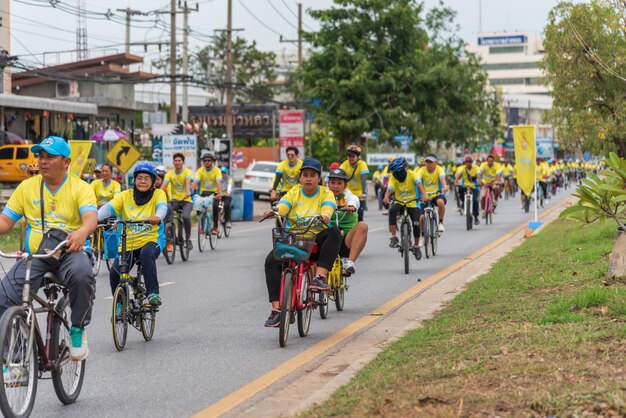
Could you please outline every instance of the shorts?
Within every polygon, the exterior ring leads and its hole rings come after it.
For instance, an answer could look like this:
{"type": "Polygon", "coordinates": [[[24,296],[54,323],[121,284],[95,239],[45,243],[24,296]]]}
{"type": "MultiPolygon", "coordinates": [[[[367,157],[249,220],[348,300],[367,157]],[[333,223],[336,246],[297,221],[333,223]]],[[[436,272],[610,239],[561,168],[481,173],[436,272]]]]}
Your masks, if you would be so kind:
{"type": "Polygon", "coordinates": [[[345,258],[349,257],[350,251],[350,250],[346,245],[345,241],[347,236],[347,234],[346,234],[342,237],[341,248],[340,246],[339,256],[343,258],[345,258]]]}

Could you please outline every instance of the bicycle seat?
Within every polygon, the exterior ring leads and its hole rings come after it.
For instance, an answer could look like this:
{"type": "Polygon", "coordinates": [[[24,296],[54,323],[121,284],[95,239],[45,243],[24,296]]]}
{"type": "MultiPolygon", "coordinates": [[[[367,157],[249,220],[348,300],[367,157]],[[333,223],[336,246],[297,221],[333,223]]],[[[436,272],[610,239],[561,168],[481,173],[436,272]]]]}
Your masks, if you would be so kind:
{"type": "Polygon", "coordinates": [[[311,255],[319,253],[318,252],[318,246],[316,242],[313,246],[311,253],[311,255]]]}
{"type": "Polygon", "coordinates": [[[50,271],[45,273],[43,279],[43,283],[44,285],[53,284],[61,284],[58,280],[58,279],[55,273],[50,271]]]}

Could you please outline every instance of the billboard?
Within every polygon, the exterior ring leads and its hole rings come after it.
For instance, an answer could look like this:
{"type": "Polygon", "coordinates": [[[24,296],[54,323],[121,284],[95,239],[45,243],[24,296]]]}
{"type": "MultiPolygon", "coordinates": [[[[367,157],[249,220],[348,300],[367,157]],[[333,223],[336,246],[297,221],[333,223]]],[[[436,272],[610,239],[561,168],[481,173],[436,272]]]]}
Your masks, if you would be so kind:
{"type": "MultiPolygon", "coordinates": [[[[238,138],[247,138],[254,139],[273,138],[276,132],[275,124],[278,107],[274,105],[235,105],[233,108],[233,137],[238,138]]],[[[226,129],[226,106],[189,106],[189,121],[210,128],[226,129]]]]}
{"type": "Polygon", "coordinates": [[[537,157],[540,157],[550,159],[554,157],[553,150],[553,141],[552,137],[546,136],[537,136],[536,139],[536,152],[537,157]]]}
{"type": "Polygon", "coordinates": [[[299,158],[302,159],[305,157],[304,127],[305,117],[303,110],[280,110],[279,118],[280,124],[280,160],[286,159],[286,148],[290,146],[298,147],[299,152],[299,158]]]}
{"type": "Polygon", "coordinates": [[[389,158],[393,158],[404,157],[409,165],[415,165],[416,159],[415,154],[411,153],[368,153],[366,157],[366,163],[369,165],[378,165],[380,164],[387,165],[389,158]]]}
{"type": "Polygon", "coordinates": [[[184,167],[191,169],[194,175],[197,169],[197,136],[190,134],[177,134],[175,135],[164,135],[162,142],[162,162],[168,171],[173,169],[173,155],[176,153],[182,153],[185,157],[185,163],[184,167]]]}
{"type": "Polygon", "coordinates": [[[511,35],[507,36],[494,36],[478,37],[478,45],[485,46],[495,46],[516,45],[525,44],[527,40],[526,35],[511,35]]]}

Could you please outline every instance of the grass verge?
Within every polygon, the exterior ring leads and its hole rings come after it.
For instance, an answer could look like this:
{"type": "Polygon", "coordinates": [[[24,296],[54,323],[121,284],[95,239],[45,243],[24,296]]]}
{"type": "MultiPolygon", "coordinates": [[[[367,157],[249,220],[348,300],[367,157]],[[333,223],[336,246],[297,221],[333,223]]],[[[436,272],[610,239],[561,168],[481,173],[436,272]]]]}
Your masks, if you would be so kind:
{"type": "Polygon", "coordinates": [[[609,282],[605,279],[615,228],[611,224],[581,227],[569,221],[558,220],[498,261],[489,272],[470,284],[466,291],[456,297],[440,312],[422,326],[388,347],[347,385],[338,390],[329,401],[302,414],[307,417],[340,416],[380,416],[391,417],[424,416],[444,417],[505,416],[626,416],[626,283],[617,281],[609,282]]]}
{"type": "Polygon", "coordinates": [[[21,236],[21,222],[18,222],[9,232],[3,235],[0,235],[0,248],[4,251],[15,251],[19,249],[20,240],[21,236]]]}

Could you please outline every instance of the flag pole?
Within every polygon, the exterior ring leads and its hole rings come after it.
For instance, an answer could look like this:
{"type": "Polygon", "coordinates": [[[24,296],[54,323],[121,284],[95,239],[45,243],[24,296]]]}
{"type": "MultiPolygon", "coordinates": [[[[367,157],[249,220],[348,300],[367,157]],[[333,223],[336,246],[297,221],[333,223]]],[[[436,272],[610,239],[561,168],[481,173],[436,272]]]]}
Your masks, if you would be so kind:
{"type": "Polygon", "coordinates": [[[534,174],[535,194],[534,198],[535,202],[534,207],[534,221],[537,222],[538,220],[538,189],[539,185],[537,179],[537,150],[536,131],[536,127],[533,127],[534,131],[535,131],[534,138],[534,157],[535,167],[534,174]]]}

